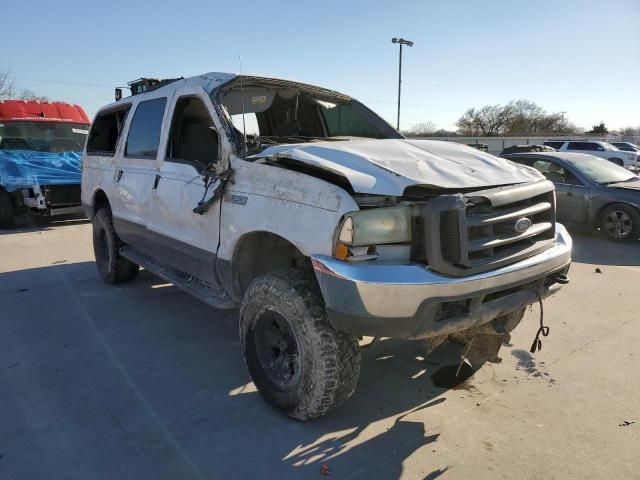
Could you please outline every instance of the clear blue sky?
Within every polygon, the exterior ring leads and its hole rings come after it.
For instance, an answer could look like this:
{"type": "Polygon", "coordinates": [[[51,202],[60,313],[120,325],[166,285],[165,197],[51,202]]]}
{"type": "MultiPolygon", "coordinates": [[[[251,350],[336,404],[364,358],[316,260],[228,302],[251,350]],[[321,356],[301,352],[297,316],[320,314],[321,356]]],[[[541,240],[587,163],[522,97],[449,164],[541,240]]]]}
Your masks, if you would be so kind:
{"type": "Polygon", "coordinates": [[[590,1],[586,0],[492,1],[330,1],[163,1],[64,1],[24,0],[3,6],[1,66],[11,66],[17,85],[50,97],[83,105],[90,115],[113,98],[113,87],[142,76],[188,76],[210,71],[236,72],[241,54],[244,72],[296,79],[340,90],[361,100],[395,125],[398,47],[389,41],[394,35],[412,39],[416,46],[404,51],[402,128],[424,121],[432,121],[440,128],[453,128],[456,119],[469,107],[524,98],[535,101],[549,111],[566,111],[567,118],[584,128],[603,120],[611,128],[640,125],[640,0],[590,1]]]}

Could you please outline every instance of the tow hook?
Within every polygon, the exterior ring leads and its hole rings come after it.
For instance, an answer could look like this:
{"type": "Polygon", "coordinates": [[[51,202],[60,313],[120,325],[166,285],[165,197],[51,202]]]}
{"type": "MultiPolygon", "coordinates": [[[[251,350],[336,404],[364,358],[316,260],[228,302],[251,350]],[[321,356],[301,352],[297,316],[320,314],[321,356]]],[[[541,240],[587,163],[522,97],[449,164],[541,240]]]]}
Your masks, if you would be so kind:
{"type": "Polygon", "coordinates": [[[565,285],[569,283],[570,282],[570,278],[566,275],[561,273],[557,273],[546,278],[544,284],[545,287],[548,287],[556,283],[563,285],[565,285]]]}

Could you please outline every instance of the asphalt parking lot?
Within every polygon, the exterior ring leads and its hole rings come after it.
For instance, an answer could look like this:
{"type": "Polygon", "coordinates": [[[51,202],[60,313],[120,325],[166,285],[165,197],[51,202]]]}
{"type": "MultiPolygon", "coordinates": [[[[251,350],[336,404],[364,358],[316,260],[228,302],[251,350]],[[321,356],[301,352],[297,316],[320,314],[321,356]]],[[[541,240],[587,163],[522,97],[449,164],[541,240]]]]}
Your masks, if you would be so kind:
{"type": "Polygon", "coordinates": [[[452,389],[435,387],[430,377],[442,367],[455,362],[455,346],[447,345],[425,360],[421,343],[384,340],[364,352],[359,388],[347,404],[329,416],[309,423],[298,423],[275,412],[263,402],[250,381],[240,353],[236,311],[217,311],[144,271],[134,282],[115,287],[102,282],[93,263],[90,223],[76,219],[0,232],[0,480],[67,479],[321,478],[321,466],[326,463],[333,478],[607,478],[640,478],[640,463],[640,245],[618,245],[604,240],[594,233],[576,231],[572,283],[545,303],[545,319],[551,330],[541,351],[532,356],[528,351],[538,326],[538,306],[534,306],[501,353],[502,363],[486,364],[464,383],[452,389]]]}

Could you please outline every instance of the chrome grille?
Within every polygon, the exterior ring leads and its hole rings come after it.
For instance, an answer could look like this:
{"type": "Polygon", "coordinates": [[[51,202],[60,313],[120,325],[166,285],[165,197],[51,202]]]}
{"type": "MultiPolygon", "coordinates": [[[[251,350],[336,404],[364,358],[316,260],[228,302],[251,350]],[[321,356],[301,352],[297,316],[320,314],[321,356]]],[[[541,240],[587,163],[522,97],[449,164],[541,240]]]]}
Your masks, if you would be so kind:
{"type": "Polygon", "coordinates": [[[462,276],[497,268],[533,255],[551,246],[555,237],[555,201],[553,184],[545,180],[532,183],[490,189],[485,191],[445,195],[432,199],[422,209],[421,216],[424,220],[423,238],[426,246],[426,260],[432,269],[449,275],[462,276]]]}
{"type": "Polygon", "coordinates": [[[467,250],[468,266],[472,267],[486,263],[492,263],[504,257],[508,257],[535,245],[541,241],[545,242],[554,238],[555,230],[555,223],[553,203],[553,192],[546,193],[498,208],[492,207],[489,201],[468,207],[466,211],[467,239],[467,250]],[[521,218],[530,220],[530,226],[521,232],[516,230],[515,225],[521,218]]]}

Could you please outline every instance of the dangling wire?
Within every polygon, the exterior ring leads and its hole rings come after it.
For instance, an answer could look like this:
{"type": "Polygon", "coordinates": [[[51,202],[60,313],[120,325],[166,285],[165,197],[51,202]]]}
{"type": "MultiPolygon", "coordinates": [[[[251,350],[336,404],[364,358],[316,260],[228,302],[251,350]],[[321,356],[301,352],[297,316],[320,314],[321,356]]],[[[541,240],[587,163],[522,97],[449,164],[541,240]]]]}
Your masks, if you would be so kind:
{"type": "Polygon", "coordinates": [[[549,336],[549,327],[544,325],[544,314],[543,303],[539,293],[536,292],[540,308],[540,326],[535,337],[530,349],[530,352],[533,353],[542,349],[542,342],[540,338],[541,333],[543,337],[549,336]]]}

